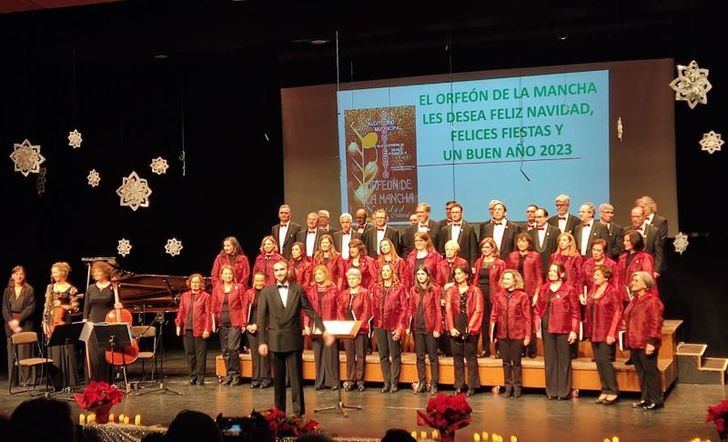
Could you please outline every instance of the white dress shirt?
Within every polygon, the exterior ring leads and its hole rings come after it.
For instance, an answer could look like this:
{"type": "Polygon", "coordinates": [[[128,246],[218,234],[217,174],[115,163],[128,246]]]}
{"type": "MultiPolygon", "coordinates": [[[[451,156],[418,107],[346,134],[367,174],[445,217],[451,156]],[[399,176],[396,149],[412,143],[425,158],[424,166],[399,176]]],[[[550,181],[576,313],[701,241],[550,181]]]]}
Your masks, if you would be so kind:
{"type": "Polygon", "coordinates": [[[581,255],[587,255],[587,248],[593,224],[593,220],[590,220],[587,225],[582,225],[581,235],[580,242],[580,249],[581,255]]]}
{"type": "Polygon", "coordinates": [[[282,255],[283,251],[284,245],[287,235],[287,232],[289,227],[289,223],[284,223],[286,224],[281,223],[279,226],[278,242],[279,246],[279,251],[282,255]]]}
{"type": "Polygon", "coordinates": [[[286,285],[281,285],[277,283],[278,292],[280,296],[284,308],[287,307],[288,294],[289,292],[288,283],[284,284],[286,285]]]}
{"type": "Polygon", "coordinates": [[[533,228],[537,229],[538,238],[539,242],[538,247],[542,249],[545,239],[545,237],[547,226],[545,223],[542,227],[537,225],[533,228]]]}
{"type": "Polygon", "coordinates": [[[498,248],[498,250],[502,250],[502,241],[505,230],[506,223],[506,219],[504,218],[499,222],[492,219],[493,227],[493,238],[498,248]]]}
{"type": "Polygon", "coordinates": [[[349,259],[349,244],[351,240],[351,231],[350,229],[349,233],[344,233],[342,230],[341,241],[341,251],[340,251],[342,259],[349,259]]]}
{"type": "Polygon", "coordinates": [[[315,245],[316,239],[316,231],[311,231],[307,230],[306,239],[306,254],[309,258],[313,256],[316,244],[315,245]]]}
{"type": "Polygon", "coordinates": [[[451,238],[452,240],[457,242],[458,241],[462,226],[462,222],[458,222],[460,223],[455,223],[451,224],[452,232],[451,238]]]}
{"type": "Polygon", "coordinates": [[[381,229],[377,227],[376,234],[376,245],[377,255],[381,254],[380,253],[380,242],[384,239],[386,231],[387,226],[385,224],[385,227],[381,229]]]}
{"type": "Polygon", "coordinates": [[[566,227],[568,218],[568,213],[566,216],[565,214],[563,220],[559,214],[558,222],[558,226],[561,233],[563,233],[566,231],[566,227]]]}

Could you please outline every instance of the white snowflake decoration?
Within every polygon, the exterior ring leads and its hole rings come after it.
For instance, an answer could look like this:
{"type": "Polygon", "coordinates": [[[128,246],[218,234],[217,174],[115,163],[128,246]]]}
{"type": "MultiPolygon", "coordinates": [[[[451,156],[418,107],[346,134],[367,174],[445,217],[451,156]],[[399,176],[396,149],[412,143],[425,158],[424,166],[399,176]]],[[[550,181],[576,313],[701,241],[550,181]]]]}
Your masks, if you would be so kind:
{"type": "Polygon", "coordinates": [[[166,174],[167,170],[169,167],[167,160],[161,157],[153,159],[150,165],[152,172],[159,175],[166,174]]]}
{"type": "Polygon", "coordinates": [[[678,76],[668,85],[676,92],[675,101],[686,101],[691,109],[695,108],[698,103],[707,104],[707,92],[711,90],[712,86],[708,80],[709,70],[705,69],[699,67],[694,59],[688,66],[677,65],[678,76]]]}
{"type": "Polygon", "coordinates": [[[130,252],[132,248],[130,241],[124,238],[122,238],[122,239],[118,241],[117,250],[118,254],[124,257],[126,257],[130,252]]]}
{"type": "Polygon", "coordinates": [[[73,131],[69,132],[68,138],[69,142],[69,146],[70,146],[75,149],[81,147],[82,140],[82,134],[75,129],[73,131]]]}
{"type": "Polygon", "coordinates": [[[36,183],[36,187],[38,195],[41,196],[45,193],[46,190],[45,185],[47,181],[46,177],[47,169],[46,167],[42,167],[39,172],[36,183]]]}
{"type": "Polygon", "coordinates": [[[99,173],[94,169],[92,169],[89,173],[87,177],[88,185],[92,187],[96,187],[99,185],[101,178],[99,173]]]}
{"type": "Polygon", "coordinates": [[[674,247],[676,252],[682,255],[682,253],[686,251],[688,244],[689,244],[687,235],[679,232],[676,236],[673,242],[674,247]]]}
{"type": "Polygon", "coordinates": [[[146,179],[140,178],[134,170],[128,177],[124,177],[122,185],[116,190],[117,195],[121,198],[120,205],[130,207],[134,212],[140,207],[149,207],[150,203],[149,198],[152,192],[146,179]]]}
{"type": "Polygon", "coordinates": [[[707,151],[710,155],[717,151],[721,151],[721,148],[724,143],[724,140],[722,140],[721,134],[711,131],[704,134],[702,139],[699,143],[703,151],[707,151]]]}
{"type": "Polygon", "coordinates": [[[617,136],[620,142],[622,141],[623,137],[623,132],[624,128],[621,116],[618,118],[617,125],[617,136]]]}
{"type": "Polygon", "coordinates": [[[165,247],[165,252],[171,256],[176,256],[180,254],[183,247],[182,242],[173,237],[173,238],[167,240],[165,247]]]}
{"type": "Polygon", "coordinates": [[[26,177],[31,173],[40,173],[40,165],[45,161],[45,157],[40,152],[41,145],[32,145],[27,138],[21,144],[15,143],[13,144],[14,150],[10,157],[14,163],[14,171],[20,172],[22,174],[26,177]]]}

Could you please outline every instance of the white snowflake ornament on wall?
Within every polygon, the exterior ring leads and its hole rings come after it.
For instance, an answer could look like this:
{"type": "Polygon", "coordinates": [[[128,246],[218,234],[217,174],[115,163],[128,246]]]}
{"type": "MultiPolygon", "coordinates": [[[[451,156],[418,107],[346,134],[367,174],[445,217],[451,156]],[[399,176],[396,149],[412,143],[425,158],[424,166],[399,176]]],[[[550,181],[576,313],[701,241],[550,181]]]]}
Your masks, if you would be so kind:
{"type": "Polygon", "coordinates": [[[26,139],[21,143],[13,143],[14,150],[10,157],[14,163],[14,171],[20,172],[22,174],[26,177],[31,173],[39,174],[40,170],[40,165],[45,161],[45,157],[40,153],[41,145],[32,145],[28,139],[26,139]]]}
{"type": "Polygon", "coordinates": [[[698,142],[701,146],[701,150],[706,151],[710,154],[712,154],[717,151],[721,151],[721,148],[724,143],[720,134],[713,131],[707,132],[709,133],[704,133],[703,138],[698,142]]]}
{"type": "Polygon", "coordinates": [[[75,129],[73,131],[69,132],[68,138],[69,142],[69,146],[70,146],[75,149],[81,147],[82,140],[82,134],[75,129]]]}
{"type": "Polygon", "coordinates": [[[93,187],[97,187],[99,185],[101,178],[99,173],[94,169],[92,169],[89,173],[87,177],[87,181],[89,186],[93,187]]]}
{"type": "Polygon", "coordinates": [[[669,85],[676,92],[675,101],[686,101],[691,109],[694,109],[698,103],[707,104],[707,92],[711,90],[712,86],[708,80],[709,70],[705,69],[699,67],[694,59],[688,66],[677,65],[678,77],[673,80],[669,85]]]}
{"type": "Polygon", "coordinates": [[[165,252],[171,256],[176,256],[180,254],[183,247],[182,242],[173,237],[173,238],[167,240],[165,247],[165,252]]]}
{"type": "Polygon", "coordinates": [[[150,203],[149,198],[152,192],[146,179],[140,178],[135,171],[133,171],[128,177],[124,177],[122,185],[116,190],[117,195],[121,198],[120,205],[130,207],[134,212],[140,207],[149,207],[150,203]]]}
{"type": "Polygon", "coordinates": [[[153,159],[150,165],[152,172],[159,175],[166,174],[167,170],[169,167],[167,160],[161,157],[153,159]]]}
{"type": "Polygon", "coordinates": [[[617,125],[617,136],[620,142],[622,141],[623,137],[623,132],[624,128],[621,116],[618,118],[617,125]]]}
{"type": "Polygon", "coordinates": [[[130,241],[124,238],[122,238],[122,239],[118,241],[117,252],[120,256],[126,257],[130,252],[132,248],[130,241]]]}
{"type": "Polygon", "coordinates": [[[689,243],[687,235],[679,232],[676,236],[673,242],[674,247],[676,252],[682,255],[686,250],[689,243]]]}

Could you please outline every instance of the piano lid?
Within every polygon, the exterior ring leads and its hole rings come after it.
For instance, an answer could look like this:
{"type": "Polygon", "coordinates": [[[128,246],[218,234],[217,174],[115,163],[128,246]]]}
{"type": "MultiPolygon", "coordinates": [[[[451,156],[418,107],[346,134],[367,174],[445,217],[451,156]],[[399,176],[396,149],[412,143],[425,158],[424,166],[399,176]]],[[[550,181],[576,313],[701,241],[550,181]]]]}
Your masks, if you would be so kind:
{"type": "Polygon", "coordinates": [[[136,274],[125,272],[118,278],[120,302],[127,308],[134,310],[147,310],[152,311],[161,309],[165,311],[176,311],[177,307],[177,296],[187,289],[186,281],[187,277],[182,276],[168,275],[136,274]]]}

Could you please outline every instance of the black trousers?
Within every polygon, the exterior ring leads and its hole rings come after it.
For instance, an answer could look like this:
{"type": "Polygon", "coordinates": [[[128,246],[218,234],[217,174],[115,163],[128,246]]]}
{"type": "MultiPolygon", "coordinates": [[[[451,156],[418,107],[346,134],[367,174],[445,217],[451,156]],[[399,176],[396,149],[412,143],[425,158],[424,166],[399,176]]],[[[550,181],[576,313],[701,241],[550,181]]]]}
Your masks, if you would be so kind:
{"type": "Polygon", "coordinates": [[[647,355],[643,349],[633,349],[631,352],[634,363],[640,382],[640,387],[642,395],[641,399],[656,404],[661,405],[664,401],[664,397],[661,385],[659,370],[657,364],[657,357],[658,353],[657,349],[652,355],[647,355]]]}
{"type": "Polygon", "coordinates": [[[553,397],[567,398],[570,394],[572,382],[572,375],[570,349],[570,345],[568,341],[568,334],[553,334],[546,331],[546,324],[544,325],[542,334],[543,338],[546,388],[547,395],[553,397]]]}
{"type": "Polygon", "coordinates": [[[468,389],[472,391],[480,387],[477,360],[477,347],[479,335],[469,335],[464,341],[459,337],[450,337],[450,345],[452,350],[455,382],[454,385],[456,389],[462,389],[465,384],[465,367],[464,358],[467,363],[467,379],[468,389]]]}
{"type": "Polygon", "coordinates": [[[274,405],[282,411],[286,412],[286,379],[288,378],[290,382],[292,402],[294,414],[301,416],[305,414],[305,407],[303,391],[302,364],[302,350],[287,352],[271,352],[272,356],[274,395],[274,405]]]}
{"type": "Polygon", "coordinates": [[[612,363],[615,359],[615,354],[616,348],[615,344],[609,345],[605,342],[592,342],[592,347],[601,384],[601,392],[604,394],[617,395],[619,392],[616,379],[616,373],[612,363]]]}
{"type": "Polygon", "coordinates": [[[392,339],[393,332],[382,328],[375,328],[375,334],[379,354],[384,386],[398,385],[401,368],[401,340],[396,341],[392,339]]]}
{"type": "Polygon", "coordinates": [[[246,332],[249,344],[252,363],[252,382],[262,382],[271,380],[272,377],[271,372],[271,366],[270,355],[262,356],[258,353],[259,338],[257,333],[252,333],[246,332]]]}
{"type": "Polygon", "coordinates": [[[430,361],[431,377],[431,384],[436,386],[439,382],[439,372],[438,343],[438,339],[434,338],[433,333],[423,333],[415,332],[414,337],[418,378],[421,383],[426,382],[426,371],[425,356],[427,355],[430,361]]]}
{"type": "Polygon", "coordinates": [[[314,362],[316,370],[315,388],[319,389],[325,387],[333,387],[339,385],[339,364],[338,341],[336,341],[330,346],[325,346],[321,339],[312,339],[312,344],[314,356],[314,362]]]}
{"type": "Polygon", "coordinates": [[[498,339],[498,345],[502,360],[504,373],[504,384],[506,388],[514,387],[518,388],[522,388],[522,374],[521,355],[524,347],[522,339],[498,339]]]}
{"type": "Polygon", "coordinates": [[[368,338],[367,335],[359,334],[353,339],[347,339],[343,341],[347,362],[347,373],[346,380],[352,382],[356,382],[359,384],[363,384],[364,380],[364,373],[366,358],[366,351],[368,338]]]}
{"type": "MultiPolygon", "coordinates": [[[[488,322],[491,314],[492,306],[490,295],[481,286],[481,290],[483,294],[483,301],[484,313],[483,311],[484,324],[488,322]]],[[[484,352],[488,355],[490,354],[490,333],[484,332],[479,335],[481,336],[482,350],[484,352]]]]}
{"type": "Polygon", "coordinates": [[[241,329],[230,325],[219,326],[218,332],[222,354],[226,364],[227,376],[240,376],[240,371],[239,354],[241,342],[241,329]]]}
{"type": "Polygon", "coordinates": [[[200,337],[194,337],[191,330],[187,330],[187,332],[183,338],[183,344],[190,377],[192,378],[205,379],[206,367],[207,345],[206,340],[200,337]]]}

